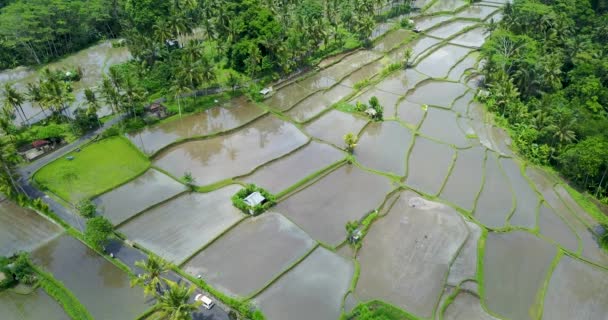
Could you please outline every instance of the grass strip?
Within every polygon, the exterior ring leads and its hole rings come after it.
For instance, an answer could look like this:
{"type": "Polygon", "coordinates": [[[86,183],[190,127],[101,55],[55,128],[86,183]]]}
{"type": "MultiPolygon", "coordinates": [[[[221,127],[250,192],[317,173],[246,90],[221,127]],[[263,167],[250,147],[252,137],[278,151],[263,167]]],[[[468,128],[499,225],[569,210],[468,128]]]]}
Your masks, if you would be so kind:
{"type": "Polygon", "coordinates": [[[72,292],[67,289],[60,281],[55,278],[51,274],[44,271],[40,268],[36,266],[32,266],[36,273],[39,280],[38,282],[41,288],[61,305],[68,316],[74,320],[92,320],[94,319],[85,307],[81,303],[72,292]]]}

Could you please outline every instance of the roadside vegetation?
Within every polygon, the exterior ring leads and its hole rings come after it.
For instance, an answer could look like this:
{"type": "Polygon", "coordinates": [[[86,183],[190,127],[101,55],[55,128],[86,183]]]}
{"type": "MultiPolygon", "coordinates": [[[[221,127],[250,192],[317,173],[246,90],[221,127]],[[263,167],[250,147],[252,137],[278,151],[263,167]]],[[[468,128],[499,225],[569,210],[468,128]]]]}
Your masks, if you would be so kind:
{"type": "Polygon", "coordinates": [[[125,139],[121,137],[114,137],[90,144],[79,151],[75,151],[62,158],[56,160],[38,171],[33,178],[40,187],[45,188],[67,201],[75,203],[81,200],[91,198],[127,181],[144,172],[150,164],[148,159],[125,139]]]}
{"type": "Polygon", "coordinates": [[[341,318],[347,320],[413,320],[417,319],[396,307],[381,301],[372,301],[364,304],[360,304],[348,315],[341,318]]]}
{"type": "Polygon", "coordinates": [[[490,27],[495,30],[482,49],[482,55],[487,61],[484,72],[486,80],[487,91],[482,91],[478,96],[510,130],[517,150],[531,162],[554,167],[566,178],[580,188],[608,203],[608,58],[605,48],[608,44],[608,9],[605,1],[556,0],[543,2],[531,0],[515,0],[512,4],[506,3],[503,21],[490,27]]]}

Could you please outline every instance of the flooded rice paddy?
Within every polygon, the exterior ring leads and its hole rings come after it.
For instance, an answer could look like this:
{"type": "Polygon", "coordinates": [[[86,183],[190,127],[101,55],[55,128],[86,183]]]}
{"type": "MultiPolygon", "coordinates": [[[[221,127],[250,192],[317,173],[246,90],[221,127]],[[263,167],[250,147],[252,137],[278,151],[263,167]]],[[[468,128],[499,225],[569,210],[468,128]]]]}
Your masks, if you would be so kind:
{"type": "Polygon", "coordinates": [[[229,186],[209,193],[187,193],[144,212],[136,218],[121,227],[119,231],[125,234],[128,238],[158,254],[165,259],[174,263],[179,264],[222,233],[227,229],[242,219],[244,215],[227,200],[239,190],[240,186],[229,186]]]}
{"type": "MultiPolygon", "coordinates": [[[[154,165],[175,177],[152,169],[140,177],[97,198],[101,213],[109,217],[129,240],[173,262],[229,295],[249,298],[270,320],[297,319],[337,319],[360,302],[381,299],[424,319],[482,320],[507,319],[600,319],[606,312],[605,284],[608,256],[597,244],[592,228],[598,223],[579,206],[558,179],[520,162],[510,149],[510,140],[504,131],[487,123],[484,107],[473,101],[477,85],[467,74],[479,67],[477,48],[485,35],[479,21],[455,19],[485,19],[499,8],[483,2],[457,12],[415,19],[423,32],[415,40],[404,44],[407,32],[391,30],[396,24],[378,26],[374,46],[324,60],[316,72],[278,88],[262,104],[271,108],[271,113],[241,97],[203,112],[159,124],[128,138],[153,158],[154,165]],[[277,205],[256,218],[245,215],[233,207],[230,197],[242,187],[234,183],[255,183],[280,196],[277,205]],[[335,110],[336,102],[367,102],[375,95],[383,106],[386,122],[371,122],[363,115],[335,110]],[[356,252],[347,242],[346,223],[360,220],[377,209],[379,214],[356,252]],[[415,59],[413,68],[382,72],[385,65],[401,61],[405,48],[412,48],[415,59]],[[177,180],[189,171],[206,193],[190,192],[177,180]],[[360,137],[352,155],[346,154],[343,136],[350,132],[360,137]],[[355,89],[356,82],[371,79],[367,87],[355,89]],[[355,282],[355,261],[360,265],[359,278],[355,282]]],[[[131,319],[147,308],[140,289],[129,289],[126,275],[78,243],[42,225],[28,231],[35,242],[14,245],[12,250],[39,247],[33,258],[52,272],[74,292],[97,319],[131,319]]],[[[464,6],[464,0],[441,0],[431,4],[429,12],[443,12],[464,6]]],[[[0,239],[15,237],[9,233],[30,220],[26,216],[10,219],[16,227],[0,228],[0,239]]]]}
{"type": "Polygon", "coordinates": [[[134,319],[152,306],[153,302],[144,297],[143,290],[139,287],[131,288],[128,275],[103,257],[93,251],[77,240],[67,235],[64,235],[48,243],[32,253],[32,260],[64,284],[66,288],[72,292],[95,319],[134,319]]]}
{"type": "Polygon", "coordinates": [[[29,294],[20,294],[7,290],[0,292],[0,311],[1,309],[3,319],[28,320],[42,319],[49,320],[64,320],[69,319],[57,301],[52,298],[40,288],[29,294]]]}
{"type": "Polygon", "coordinates": [[[21,251],[31,251],[40,245],[59,235],[62,231],[62,228],[31,210],[25,209],[7,200],[0,202],[0,256],[10,256],[21,251]]]}
{"type": "Polygon", "coordinates": [[[255,104],[249,101],[243,97],[235,98],[220,106],[212,108],[202,112],[186,116],[185,117],[161,123],[155,126],[146,128],[139,132],[131,133],[127,135],[130,141],[142,150],[145,154],[153,154],[165,147],[177,141],[190,138],[206,136],[231,130],[248,123],[259,117],[264,113],[263,109],[256,107],[255,104]]]}
{"type": "Polygon", "coordinates": [[[315,246],[315,241],[296,225],[280,214],[269,212],[263,215],[245,220],[185,264],[184,270],[193,275],[202,275],[208,282],[224,291],[237,296],[245,297],[261,289],[307,253],[315,246]]]}

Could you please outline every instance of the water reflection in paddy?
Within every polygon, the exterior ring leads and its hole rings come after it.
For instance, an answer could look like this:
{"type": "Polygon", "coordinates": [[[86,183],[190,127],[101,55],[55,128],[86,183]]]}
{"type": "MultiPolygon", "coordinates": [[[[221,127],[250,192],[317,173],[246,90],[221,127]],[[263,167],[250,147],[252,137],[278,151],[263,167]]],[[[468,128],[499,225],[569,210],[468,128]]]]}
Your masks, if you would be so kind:
{"type": "Polygon", "coordinates": [[[387,34],[379,40],[376,43],[372,50],[376,51],[387,52],[393,49],[398,46],[406,40],[411,33],[410,31],[403,29],[397,29],[387,34]]]}
{"type": "Polygon", "coordinates": [[[484,43],[486,38],[490,34],[485,32],[484,28],[480,27],[476,28],[470,30],[465,33],[458,36],[451,40],[450,39],[450,43],[470,47],[474,47],[479,48],[484,43]]]}
{"type": "Polygon", "coordinates": [[[417,64],[415,68],[422,73],[435,78],[443,78],[447,76],[451,68],[455,66],[460,60],[468,54],[472,50],[463,47],[451,45],[444,45],[434,51],[417,64]]]}
{"type": "Polygon", "coordinates": [[[455,152],[451,147],[422,137],[417,137],[408,162],[408,174],[406,184],[417,190],[424,192],[428,194],[435,195],[440,191],[442,186],[448,175],[449,171],[455,152]]]}
{"type": "Polygon", "coordinates": [[[457,116],[455,113],[448,110],[444,110],[439,108],[429,107],[425,118],[420,128],[420,132],[425,135],[436,139],[447,144],[453,145],[458,148],[464,148],[470,146],[471,142],[460,128],[457,121],[457,116]]]}
{"type": "Polygon", "coordinates": [[[420,84],[414,91],[407,95],[406,99],[414,103],[433,105],[448,108],[451,106],[453,101],[464,94],[467,90],[466,86],[460,83],[433,81],[428,81],[420,84]]]}
{"type": "Polygon", "coordinates": [[[270,192],[275,194],[284,190],[310,175],[344,158],[345,154],[341,151],[329,145],[313,141],[310,144],[292,154],[278,160],[271,162],[256,170],[253,174],[242,179],[244,182],[253,183],[264,188],[270,192]]]}
{"type": "Polygon", "coordinates": [[[65,320],[69,318],[58,303],[45,292],[39,288],[28,294],[20,294],[14,293],[9,290],[0,291],[0,309],[2,314],[2,318],[8,320],[36,320],[40,319],[49,320],[65,320]]]}
{"type": "Polygon", "coordinates": [[[495,11],[499,10],[497,7],[480,5],[472,5],[457,14],[456,13],[456,17],[463,18],[470,18],[484,20],[491,15],[495,11]]]}
{"type": "Polygon", "coordinates": [[[289,110],[286,114],[297,122],[304,122],[309,120],[323,111],[327,109],[345,97],[351,94],[354,90],[349,87],[341,85],[337,85],[326,91],[320,91],[308,97],[289,110]]]}
{"type": "Polygon", "coordinates": [[[264,113],[264,111],[246,98],[242,96],[231,100],[222,106],[212,108],[201,112],[151,126],[139,132],[127,134],[127,137],[143,151],[147,154],[153,154],[168,145],[178,140],[194,137],[207,135],[230,130],[250,122],[264,113]]]}
{"type": "Polygon", "coordinates": [[[60,234],[62,232],[62,228],[46,219],[35,212],[21,207],[9,200],[5,200],[0,203],[0,256],[10,256],[20,251],[30,251],[60,234]]]}
{"type": "Polygon", "coordinates": [[[243,297],[251,294],[268,283],[314,247],[315,243],[304,231],[280,214],[268,211],[260,216],[248,219],[238,225],[197,255],[184,266],[185,271],[195,276],[200,274],[204,275],[206,281],[226,292],[243,297]]]}
{"type": "Polygon", "coordinates": [[[231,204],[230,198],[242,187],[233,185],[208,193],[188,193],[153,208],[144,213],[120,228],[120,232],[124,233],[132,240],[145,248],[154,252],[173,263],[180,264],[187,258],[245,216],[231,204]]]}
{"type": "Polygon", "coordinates": [[[465,28],[470,27],[476,24],[476,22],[468,21],[453,21],[427,32],[427,34],[431,36],[445,39],[453,36],[465,29],[465,28]]]}
{"type": "Polygon", "coordinates": [[[154,162],[154,164],[176,176],[180,177],[186,172],[190,172],[198,185],[206,185],[232,177],[243,175],[248,173],[256,167],[286,154],[307,142],[308,138],[293,125],[273,117],[267,116],[254,122],[236,132],[227,135],[214,137],[206,140],[188,142],[171,148],[161,153],[154,162]]]}
{"type": "Polygon", "coordinates": [[[316,120],[305,127],[305,131],[314,137],[333,144],[341,148],[344,148],[344,141],[343,136],[348,133],[358,134],[366,123],[369,121],[366,119],[347,113],[336,110],[331,110],[316,120]]]}
{"type": "Polygon", "coordinates": [[[442,1],[438,1],[433,5],[425,12],[430,13],[432,13],[448,11],[453,11],[458,8],[462,7],[468,4],[468,1],[464,0],[444,0],[442,1]]]}
{"type": "Polygon", "coordinates": [[[75,239],[67,235],[63,235],[32,253],[32,261],[50,272],[69,289],[96,319],[134,319],[150,307],[153,301],[144,297],[143,289],[139,287],[131,288],[128,275],[123,271],[75,239]]]}
{"type": "Polygon", "coordinates": [[[369,168],[394,174],[398,176],[405,176],[406,166],[406,158],[411,142],[412,135],[410,131],[402,126],[398,122],[390,121],[387,121],[379,123],[375,122],[368,125],[363,132],[354,153],[358,162],[369,168]]]}

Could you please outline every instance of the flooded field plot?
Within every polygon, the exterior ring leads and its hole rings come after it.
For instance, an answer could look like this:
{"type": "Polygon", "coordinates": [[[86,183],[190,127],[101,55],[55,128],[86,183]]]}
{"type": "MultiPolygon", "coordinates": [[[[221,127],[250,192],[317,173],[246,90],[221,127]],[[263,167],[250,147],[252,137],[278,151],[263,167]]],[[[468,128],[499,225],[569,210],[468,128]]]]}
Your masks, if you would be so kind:
{"type": "Polygon", "coordinates": [[[298,85],[303,87],[312,92],[315,92],[319,90],[323,90],[328,88],[336,84],[336,80],[321,73],[317,73],[298,81],[298,85]]]}
{"type": "Polygon", "coordinates": [[[478,48],[482,46],[485,41],[485,38],[490,35],[485,32],[484,28],[480,27],[470,30],[456,37],[450,41],[450,43],[459,45],[463,46],[472,47],[478,48]]]}
{"type": "Polygon", "coordinates": [[[62,232],[62,228],[46,219],[35,212],[21,207],[9,200],[5,200],[0,203],[0,256],[10,256],[20,251],[30,251],[60,234],[62,232]]]}
{"type": "Polygon", "coordinates": [[[357,220],[378,207],[393,187],[387,178],[366,172],[350,165],[346,165],[329,174],[305,189],[291,196],[277,205],[275,211],[282,213],[312,236],[312,238],[332,246],[338,245],[346,239],[345,225],[349,221],[357,220]]]}
{"type": "Polygon", "coordinates": [[[412,89],[419,83],[424,80],[428,78],[428,77],[418,72],[413,69],[409,69],[397,72],[389,76],[380,82],[376,86],[377,88],[400,96],[405,94],[408,90],[412,89]]]}
{"type": "Polygon", "coordinates": [[[569,226],[577,233],[580,238],[582,247],[582,256],[593,262],[603,265],[608,265],[608,254],[600,248],[598,243],[590,230],[580,219],[576,217],[559,197],[553,188],[555,182],[554,178],[547,173],[536,168],[531,167],[527,167],[526,172],[528,177],[536,184],[537,188],[551,208],[568,223],[569,226]]]}
{"type": "Polygon", "coordinates": [[[550,320],[587,319],[605,319],[608,314],[608,291],[605,290],[608,285],[608,272],[568,256],[563,256],[553,273],[545,296],[544,304],[543,319],[550,320]]]}
{"type": "Polygon", "coordinates": [[[421,105],[407,101],[408,100],[402,100],[397,107],[397,117],[402,121],[408,124],[413,128],[418,128],[422,120],[424,119],[426,112],[421,105]]]}
{"type": "Polygon", "coordinates": [[[411,31],[406,30],[401,28],[388,33],[380,39],[375,42],[375,45],[372,50],[377,51],[383,52],[387,52],[399,46],[411,35],[411,31]]]}
{"type": "Polygon", "coordinates": [[[379,74],[385,66],[380,61],[376,61],[362,67],[356,71],[352,73],[341,81],[341,85],[347,86],[352,88],[359,82],[370,79],[379,74]]]}
{"type": "Polygon", "coordinates": [[[313,91],[307,89],[301,86],[296,83],[292,83],[279,89],[269,98],[264,101],[264,105],[265,104],[275,109],[282,111],[289,109],[297,103],[313,93],[313,91]]]}
{"type": "Polygon", "coordinates": [[[522,174],[521,167],[515,160],[506,158],[500,158],[500,162],[504,171],[510,182],[516,199],[516,207],[514,212],[509,221],[511,225],[533,229],[536,227],[537,209],[539,204],[539,200],[535,191],[530,184],[522,174]]]}
{"type": "Polygon", "coordinates": [[[440,197],[468,211],[472,211],[474,207],[476,198],[481,189],[483,181],[483,171],[485,155],[485,150],[480,147],[470,149],[458,150],[457,159],[448,179],[441,193],[440,197]]]}
{"type": "Polygon", "coordinates": [[[460,128],[457,121],[457,114],[451,111],[433,107],[429,107],[425,118],[420,128],[420,132],[426,136],[434,138],[447,144],[452,145],[457,148],[465,148],[471,146],[471,142],[460,128]]]}
{"type": "MultiPolygon", "coordinates": [[[[186,190],[186,187],[172,178],[154,169],[150,169],[145,173],[137,178],[117,188],[98,197],[94,200],[100,213],[108,218],[115,225],[120,224],[134,215],[157,203],[164,201],[186,190]]],[[[177,175],[180,177],[183,173],[177,175]]]]}
{"type": "MultiPolygon", "coordinates": [[[[479,58],[479,52],[470,52],[467,56],[451,69],[448,75],[449,80],[457,81],[461,79],[465,75],[466,71],[474,68],[478,58],[479,58]]],[[[460,114],[466,114],[466,109],[460,114]]]]}
{"type": "Polygon", "coordinates": [[[240,180],[249,183],[254,183],[275,194],[284,190],[310,175],[344,158],[346,154],[338,149],[325,144],[313,141],[308,145],[297,151],[283,158],[269,163],[258,169],[252,174],[240,180]]]}
{"type": "Polygon", "coordinates": [[[246,216],[233,206],[230,199],[241,187],[236,185],[227,187],[208,193],[188,193],[153,208],[121,227],[119,231],[125,234],[129,239],[154,252],[173,263],[178,264],[204,246],[234,224],[246,216]]]}
{"type": "Polygon", "coordinates": [[[466,292],[460,292],[447,308],[443,315],[443,319],[448,320],[497,320],[497,319],[488,314],[482,307],[478,297],[466,292]]]}
{"type": "Polygon", "coordinates": [[[339,81],[365,65],[366,65],[380,58],[382,54],[367,50],[361,50],[345,58],[339,62],[329,67],[322,71],[322,75],[323,74],[336,80],[339,81]]]}
{"type": "Polygon", "coordinates": [[[563,219],[556,214],[553,210],[543,203],[540,207],[538,222],[540,235],[541,234],[553,240],[563,247],[571,251],[576,252],[578,251],[579,241],[575,232],[565,223],[563,219]]]}
{"type": "Polygon", "coordinates": [[[153,301],[145,297],[142,289],[138,287],[134,288],[130,287],[128,275],[101,256],[70,236],[64,235],[52,241],[32,253],[32,260],[38,265],[42,266],[46,271],[50,272],[69,289],[96,319],[134,319],[152,306],[153,301]]]}
{"type": "Polygon", "coordinates": [[[368,121],[368,120],[351,114],[335,110],[332,110],[322,116],[318,119],[306,126],[304,130],[314,137],[330,143],[340,148],[344,148],[344,135],[348,133],[358,134],[368,121]]]}
{"type": "Polygon", "coordinates": [[[438,1],[433,5],[426,11],[427,13],[446,12],[450,12],[455,11],[455,10],[468,4],[469,3],[465,0],[446,0],[442,1],[438,1]]]}
{"type": "Polygon", "coordinates": [[[435,16],[426,16],[421,18],[415,19],[415,25],[418,29],[422,31],[426,31],[431,28],[448,20],[453,19],[453,16],[449,15],[437,15],[435,16]]]}
{"type": "Polygon", "coordinates": [[[451,147],[447,146],[422,137],[417,137],[408,162],[408,172],[406,184],[415,189],[435,196],[440,191],[443,184],[448,175],[449,171],[455,152],[451,147]]]}
{"type": "Polygon", "coordinates": [[[192,259],[184,267],[185,271],[195,276],[200,274],[213,286],[231,294],[243,297],[250,295],[264,286],[313,248],[315,243],[306,233],[280,214],[271,212],[267,212],[260,216],[245,220],[192,259]]]}
{"type": "Polygon", "coordinates": [[[264,111],[253,103],[249,101],[244,97],[240,97],[231,100],[224,105],[206,110],[202,112],[186,116],[182,118],[160,123],[160,124],[148,127],[139,132],[126,134],[130,141],[146,154],[153,154],[168,145],[178,140],[188,138],[208,135],[233,129],[250,122],[262,115],[264,111]]]}
{"type": "Polygon", "coordinates": [[[455,16],[459,18],[468,18],[484,20],[489,17],[493,13],[500,9],[494,6],[476,5],[472,5],[464,10],[459,12],[455,16]]]}
{"type": "Polygon", "coordinates": [[[546,277],[550,266],[557,252],[555,247],[544,241],[526,232],[520,231],[515,231],[503,234],[490,232],[487,237],[485,247],[485,253],[483,266],[484,270],[484,287],[485,291],[484,301],[487,307],[498,315],[508,319],[531,319],[530,308],[536,303],[536,299],[546,277]]]}
{"type": "Polygon", "coordinates": [[[559,195],[560,198],[570,210],[573,213],[582,221],[589,227],[593,228],[597,226],[598,222],[587,213],[572,197],[568,191],[561,185],[555,185],[554,188],[555,192],[559,195]]]}
{"type": "Polygon", "coordinates": [[[485,178],[483,187],[476,204],[474,214],[477,219],[486,226],[492,228],[499,228],[504,226],[508,217],[512,212],[514,202],[512,188],[507,177],[503,173],[499,165],[497,156],[494,152],[488,151],[485,166],[485,178]]]}
{"type": "Polygon", "coordinates": [[[453,21],[434,29],[425,33],[431,36],[440,38],[447,39],[463,31],[463,30],[476,24],[476,22],[468,21],[456,20],[458,21],[453,21]]]}
{"type": "Polygon", "coordinates": [[[354,153],[359,163],[369,168],[394,174],[398,176],[404,176],[406,171],[407,150],[409,150],[412,138],[410,130],[393,121],[387,121],[379,123],[372,123],[367,126],[360,138],[354,153]]]}
{"type": "Polygon", "coordinates": [[[415,68],[420,72],[434,78],[442,78],[447,77],[450,70],[472,50],[470,49],[458,46],[451,45],[447,44],[436,49],[430,54],[417,63],[415,68]]]}
{"type": "Polygon", "coordinates": [[[259,306],[269,320],[281,320],[285,319],[296,320],[323,319],[339,319],[340,311],[343,298],[349,288],[354,269],[352,262],[324,248],[319,247],[303,261],[255,298],[254,303],[259,306]]]}
{"type": "Polygon", "coordinates": [[[443,290],[444,282],[450,263],[467,238],[468,230],[460,215],[454,210],[444,205],[425,200],[412,192],[404,192],[387,215],[374,223],[366,237],[358,257],[361,267],[361,274],[356,288],[357,296],[364,301],[375,299],[383,300],[424,318],[430,318],[443,290]]]}
{"type": "Polygon", "coordinates": [[[394,25],[393,23],[387,23],[377,23],[371,34],[370,39],[373,40],[379,37],[387,32],[392,29],[394,25]]]}
{"type": "Polygon", "coordinates": [[[473,101],[475,95],[474,91],[470,90],[471,91],[468,91],[462,96],[458,98],[453,102],[452,107],[451,109],[463,117],[466,117],[469,104],[473,101]]]}
{"type": "Polygon", "coordinates": [[[467,87],[464,85],[459,83],[436,81],[426,81],[418,86],[414,91],[407,95],[406,99],[409,101],[421,104],[425,104],[439,106],[449,108],[456,99],[461,96],[467,91],[467,87]]]}
{"type": "Polygon", "coordinates": [[[32,293],[26,295],[14,293],[9,290],[0,291],[0,308],[2,314],[2,318],[8,320],[37,320],[41,319],[48,320],[65,320],[70,318],[65,313],[60,305],[43,290],[39,288],[32,293]]]}
{"type": "Polygon", "coordinates": [[[246,174],[258,166],[286,154],[304,144],[309,139],[293,125],[273,117],[265,117],[234,133],[205,140],[188,142],[171,148],[164,152],[155,160],[155,164],[174,175],[180,177],[186,172],[191,172],[198,185],[206,185],[229,178],[246,174]]]}
{"type": "Polygon", "coordinates": [[[455,286],[459,285],[463,281],[469,279],[476,279],[477,274],[478,252],[478,243],[483,231],[476,223],[466,221],[466,224],[469,231],[469,235],[455,260],[451,264],[447,282],[448,285],[455,286]]]}
{"type": "Polygon", "coordinates": [[[347,96],[351,94],[354,90],[349,87],[341,85],[337,85],[326,91],[322,92],[318,92],[310,96],[296,105],[285,114],[298,122],[304,122],[309,120],[320,113],[347,96]]]}
{"type": "Polygon", "coordinates": [[[372,87],[359,96],[356,97],[349,101],[349,103],[354,104],[358,101],[367,105],[369,105],[369,100],[374,96],[378,98],[380,104],[383,108],[384,118],[391,118],[395,116],[396,106],[397,103],[400,98],[400,95],[395,94],[383,91],[376,87],[372,87]]]}
{"type": "MultiPolygon", "coordinates": [[[[412,52],[412,58],[417,59],[422,54],[428,50],[441,42],[440,40],[434,38],[422,36],[408,44],[407,47],[411,48],[412,52]]],[[[403,50],[398,50],[399,53],[402,53],[405,49],[403,50]]]]}

